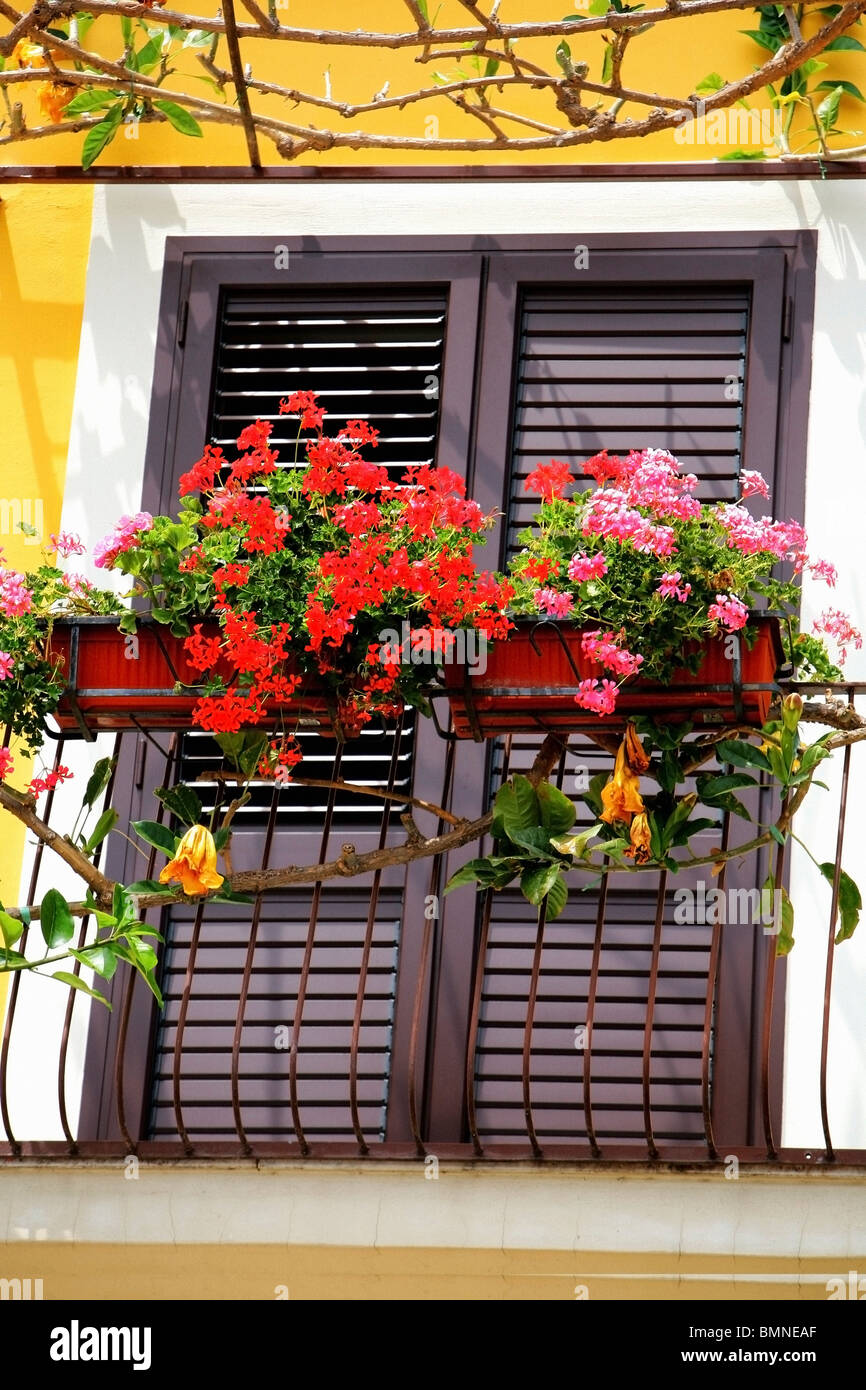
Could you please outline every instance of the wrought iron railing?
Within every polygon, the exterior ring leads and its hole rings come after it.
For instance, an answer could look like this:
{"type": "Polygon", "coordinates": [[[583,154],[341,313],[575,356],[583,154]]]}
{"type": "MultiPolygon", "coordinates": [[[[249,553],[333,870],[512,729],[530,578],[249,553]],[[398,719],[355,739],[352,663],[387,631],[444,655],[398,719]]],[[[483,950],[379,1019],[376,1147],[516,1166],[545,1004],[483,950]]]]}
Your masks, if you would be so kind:
{"type": "MultiPolygon", "coordinates": [[[[208,901],[173,911],[163,954],[164,1015],[152,1007],[141,980],[131,972],[114,977],[111,1016],[70,987],[62,1015],[39,1030],[42,991],[61,987],[9,975],[0,1051],[0,1153],[5,1158],[211,1157],[424,1158],[716,1164],[730,1160],[825,1165],[866,1162],[866,1149],[836,1147],[828,1088],[839,877],[849,811],[851,744],[843,747],[835,810],[835,873],[827,931],[821,1017],[813,1022],[821,1122],[809,1147],[783,1147],[780,1128],[785,966],[772,935],[711,920],[682,945],[670,922],[674,882],[663,872],[641,898],[622,896],[606,879],[556,925],[534,916],[514,894],[441,897],[448,866],[437,856],[367,875],[273,897],[259,892],[241,918],[208,901]],[[736,930],[739,963],[748,958],[745,974],[726,960],[726,939],[736,930]],[[271,1028],[283,1041],[255,1042],[271,1028]],[[735,1015],[751,1021],[738,1039],[735,1015]],[[747,996],[731,1000],[745,978],[747,996]]],[[[466,745],[447,739],[434,759],[425,733],[416,756],[438,764],[439,790],[414,791],[462,813],[477,762],[460,771],[466,745]]],[[[170,780],[182,757],[181,737],[118,734],[114,791],[141,762],[141,740],[164,782],[170,780]]],[[[275,785],[256,843],[263,867],[305,826],[303,815],[288,832],[280,819],[280,787],[275,785]]],[[[332,785],[317,812],[318,864],[332,861],[342,828],[339,785],[332,785]]],[[[403,839],[399,801],[383,799],[378,823],[363,843],[382,850],[403,839]]],[[[41,841],[33,847],[25,901],[34,905],[52,882],[51,855],[41,841]]],[[[498,746],[497,776],[518,768],[529,742],[511,734],[498,746]]],[[[844,683],[832,688],[853,709],[866,684],[844,683]]],[[[399,785],[400,737],[393,742],[387,786],[399,785]]],[[[719,824],[723,849],[737,844],[728,813],[719,824]]],[[[55,745],[56,764],[69,756],[70,738],[62,735],[55,745]]],[[[560,759],[556,777],[568,787],[570,749],[560,759]]],[[[50,822],[57,796],[50,791],[41,814],[50,822]]],[[[341,749],[336,747],[333,781],[341,782],[341,749]]],[[[589,759],[599,750],[582,742],[577,753],[589,759]]],[[[159,871],[151,849],[144,877],[159,871]]],[[[729,860],[715,882],[724,891],[729,860]]],[[[88,939],[84,918],[77,944],[88,939]]]]}

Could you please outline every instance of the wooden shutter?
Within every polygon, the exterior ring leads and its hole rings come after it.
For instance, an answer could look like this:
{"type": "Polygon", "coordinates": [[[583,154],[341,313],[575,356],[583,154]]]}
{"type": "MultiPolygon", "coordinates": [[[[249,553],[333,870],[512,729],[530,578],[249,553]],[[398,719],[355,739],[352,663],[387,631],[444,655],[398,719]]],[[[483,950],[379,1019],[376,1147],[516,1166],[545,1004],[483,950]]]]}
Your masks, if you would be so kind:
{"type": "Polygon", "coordinates": [[[541,459],[558,458],[570,464],[574,475],[581,478],[580,463],[602,449],[621,454],[632,448],[653,447],[669,449],[700,481],[700,499],[734,499],[742,451],[747,346],[751,295],[745,286],[682,288],[555,292],[533,289],[522,296],[516,373],[508,538],[510,551],[538,503],[525,489],[526,478],[541,459]]]}
{"type": "MultiPolygon", "coordinates": [[[[743,455],[746,404],[775,418],[777,395],[747,403],[749,341],[754,342],[752,284],[705,280],[699,283],[551,285],[534,282],[514,287],[512,405],[504,550],[509,555],[519,548],[517,535],[529,522],[538,500],[525,490],[526,477],[540,462],[560,458],[581,478],[581,462],[603,448],[621,454],[644,447],[668,448],[699,481],[700,498],[735,500],[743,455]]],[[[544,927],[537,999],[531,1033],[530,1102],[539,1143],[585,1142],[588,1118],[597,1142],[646,1145],[644,1058],[658,884],[655,874],[634,887],[610,886],[601,924],[597,920],[598,890],[582,891],[575,880],[563,916],[544,927]],[[598,948],[591,1054],[580,1044],[587,1017],[594,946],[598,948]]],[[[475,1127],[484,1144],[507,1142],[526,1135],[523,1053],[536,938],[535,911],[515,889],[489,895],[475,1062],[475,1127]]],[[[667,891],[657,959],[649,1064],[653,1133],[658,1142],[698,1142],[704,1134],[702,1079],[705,1013],[713,924],[676,925],[671,891],[667,891]]],[[[579,827],[591,823],[574,780],[610,766],[593,742],[573,735],[560,773],[579,805],[579,827]]],[[[541,739],[515,736],[508,751],[508,772],[528,772],[541,739]]],[[[502,780],[503,742],[492,756],[491,796],[502,780]]],[[[774,352],[778,353],[782,322],[777,318],[774,352]]],[[[772,325],[763,324],[765,339],[773,345],[772,325]]],[[[714,832],[702,836],[708,849],[714,832]]]]}
{"type": "MultiPolygon", "coordinates": [[[[326,410],[325,428],[331,432],[360,417],[381,432],[377,449],[368,453],[399,479],[408,465],[435,463],[447,306],[445,293],[379,296],[346,292],[258,296],[246,290],[222,295],[208,432],[232,460],[238,433],[254,418],[270,420],[280,467],[295,466],[297,421],[279,413],[279,400],[297,390],[315,390],[326,410]]],[[[250,924],[249,914],[211,917],[197,947],[194,981],[178,1060],[175,1056],[177,1021],[190,955],[190,913],[171,912],[163,989],[166,1005],[156,1036],[151,1130],[154,1137],[171,1130],[174,1065],[179,1065],[187,1127],[193,1138],[228,1138],[236,1129],[230,1096],[232,1044],[250,924]]],[[[303,1011],[297,1095],[305,1131],[310,1141],[350,1138],[349,1048],[369,905],[369,885],[351,892],[325,885],[319,899],[313,955],[303,1011]]],[[[268,902],[262,914],[249,981],[240,1059],[244,1126],[251,1141],[293,1136],[287,1081],[287,1051],[275,1045],[292,1026],[313,894],[308,889],[268,902]]],[[[368,1139],[383,1138],[403,890],[389,887],[379,894],[364,996],[358,1082],[359,1120],[368,1139]]],[[[316,854],[327,823],[332,845],[375,835],[383,816],[382,800],[342,790],[330,799],[327,791],[294,784],[280,790],[275,825],[280,862],[303,862],[316,854]]],[[[399,733],[377,719],[341,749],[339,777],[346,782],[410,791],[416,719],[409,711],[399,733]]],[[[235,815],[235,852],[254,859],[273,800],[273,782],[252,782],[250,802],[235,815]]],[[[180,776],[196,783],[209,813],[218,785],[202,779],[222,761],[213,739],[194,732],[183,735],[180,776]]],[[[302,725],[303,776],[327,780],[334,772],[335,742],[302,725]]],[[[406,803],[395,802],[390,811],[396,826],[406,803]]],[[[303,443],[297,453],[297,466],[305,465],[303,443]]]]}
{"type": "MultiPolygon", "coordinates": [[[[350,1061],[357,979],[361,963],[370,900],[369,887],[341,887],[323,892],[317,923],[300,1040],[297,1095],[305,1131],[310,1142],[351,1139],[350,1061]]],[[[294,1139],[290,1099],[289,1046],[310,917],[310,892],[298,891],[266,900],[258,926],[238,1060],[238,1093],[246,1134],[251,1142],[294,1139]]],[[[251,909],[213,906],[197,946],[194,989],[185,1020],[179,1070],[185,1124],[193,1138],[215,1140],[235,1137],[231,1080],[236,1017],[250,937],[251,909]]],[[[359,1039],[357,1098],[360,1123],[368,1142],[384,1138],[402,901],[400,888],[387,888],[378,894],[359,1039]]],[[[169,915],[163,985],[166,1007],[156,1039],[150,1136],[173,1137],[177,1126],[173,1103],[178,1017],[194,927],[194,908],[176,908],[169,915]]]]}

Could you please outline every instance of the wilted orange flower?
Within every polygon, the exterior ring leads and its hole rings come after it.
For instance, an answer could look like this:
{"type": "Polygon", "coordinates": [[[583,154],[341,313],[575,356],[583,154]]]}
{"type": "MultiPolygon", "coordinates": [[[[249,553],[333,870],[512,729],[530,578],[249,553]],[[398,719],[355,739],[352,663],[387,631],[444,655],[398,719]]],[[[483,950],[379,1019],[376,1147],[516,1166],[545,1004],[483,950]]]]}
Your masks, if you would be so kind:
{"type": "Polygon", "coordinates": [[[185,894],[192,896],[204,894],[221,886],[224,879],[216,870],[216,850],[212,832],[200,825],[195,825],[186,832],[176,850],[175,856],[160,873],[160,883],[172,881],[180,883],[185,894]]]}
{"type": "Polygon", "coordinates": [[[42,47],[27,40],[21,40],[13,47],[10,62],[20,69],[47,67],[47,61],[42,47]]]}
{"type": "Polygon", "coordinates": [[[635,816],[631,824],[630,839],[631,843],[629,848],[625,851],[626,856],[634,856],[636,863],[645,863],[651,858],[651,831],[647,815],[642,812],[635,816]]]}
{"type": "Polygon", "coordinates": [[[600,819],[610,824],[619,821],[629,822],[632,815],[643,813],[645,808],[639,789],[639,773],[645,771],[649,765],[649,760],[632,725],[628,723],[623,740],[617,752],[613,775],[600,794],[604,808],[600,819]]]}
{"type": "Polygon", "coordinates": [[[649,759],[637,734],[633,725],[629,723],[626,728],[624,740],[626,755],[629,764],[633,770],[639,773],[645,773],[649,766],[649,759]]]}
{"type": "Polygon", "coordinates": [[[639,777],[627,761],[624,740],[617,752],[612,778],[602,790],[601,797],[604,807],[600,818],[611,825],[616,821],[629,821],[632,815],[643,812],[645,808],[639,791],[639,777]]]}
{"type": "Polygon", "coordinates": [[[75,86],[68,84],[51,82],[41,87],[39,93],[39,104],[42,111],[53,123],[58,124],[62,121],[65,108],[72,99],[76,91],[75,86]]]}

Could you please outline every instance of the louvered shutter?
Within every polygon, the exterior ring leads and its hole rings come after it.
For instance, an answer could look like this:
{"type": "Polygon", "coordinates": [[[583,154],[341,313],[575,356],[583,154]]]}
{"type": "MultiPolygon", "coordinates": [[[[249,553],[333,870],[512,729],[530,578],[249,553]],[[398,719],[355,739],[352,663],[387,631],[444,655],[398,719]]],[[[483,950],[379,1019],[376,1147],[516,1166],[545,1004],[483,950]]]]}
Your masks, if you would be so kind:
{"type": "MultiPolygon", "coordinates": [[[[297,420],[279,414],[279,400],[297,390],[315,390],[327,412],[325,427],[331,434],[352,419],[363,419],[381,432],[377,449],[368,453],[398,480],[408,465],[435,463],[447,304],[444,291],[379,296],[347,291],[258,295],[246,290],[224,294],[220,307],[209,433],[231,461],[240,429],[256,417],[273,422],[271,442],[285,468],[305,464],[303,445],[296,453],[297,420]]],[[[151,1132],[154,1137],[172,1131],[175,1068],[182,1088],[185,1123],[192,1139],[227,1139],[236,1133],[231,1093],[232,1047],[251,920],[250,910],[210,911],[196,948],[193,986],[177,1053],[177,1023],[190,957],[192,921],[186,910],[171,911],[163,987],[166,1003],[155,1041],[151,1132]]],[[[369,882],[351,891],[325,883],[318,900],[315,939],[303,1009],[296,1097],[305,1134],[311,1142],[353,1138],[349,1088],[350,1045],[370,896],[369,882]]],[[[298,986],[314,896],[311,888],[268,900],[259,923],[244,1015],[237,1087],[249,1141],[293,1138],[288,1075],[288,1041],[297,1008],[298,986]]],[[[364,993],[358,1056],[358,1120],[368,1141],[384,1138],[392,1043],[393,1006],[403,901],[403,888],[383,886],[378,897],[364,993]]],[[[382,800],[342,790],[330,799],[327,790],[293,784],[279,791],[272,862],[308,862],[318,854],[327,821],[330,858],[344,841],[371,848],[383,814],[382,800]]],[[[339,777],[346,782],[410,792],[416,721],[409,711],[399,734],[376,719],[340,751],[339,777]]],[[[252,782],[250,800],[235,816],[234,853],[257,862],[273,796],[273,783],[252,782]]],[[[209,814],[218,786],[205,780],[222,758],[212,738],[192,732],[182,738],[181,777],[195,782],[209,814]]],[[[335,742],[302,723],[303,776],[325,780],[334,775],[335,742]]],[[[391,802],[391,820],[398,826],[405,803],[391,802]]]]}
{"type": "MultiPolygon", "coordinates": [[[[538,501],[524,489],[527,476],[540,462],[561,458],[579,478],[581,462],[603,448],[621,454],[642,447],[666,447],[700,480],[699,497],[733,500],[742,461],[752,295],[749,286],[723,284],[572,288],[529,285],[518,296],[505,551],[512,555],[538,501]]],[[[645,1144],[644,1050],[658,879],[655,875],[634,887],[610,887],[600,929],[597,923],[598,891],[581,892],[575,876],[563,916],[545,925],[531,1046],[531,1112],[540,1143],[585,1142],[590,1124],[598,1143],[645,1144]],[[581,1044],[587,1020],[594,944],[599,945],[590,1055],[581,1044]],[[587,1072],[590,1080],[588,1115],[583,1081],[587,1072]]],[[[521,1069],[536,936],[535,912],[513,888],[491,895],[475,1064],[476,1131],[484,1143],[506,1142],[527,1134],[521,1069]]],[[[703,1038],[712,924],[676,925],[670,890],[666,895],[655,991],[650,1063],[652,1124],[658,1142],[698,1142],[704,1134],[702,1103],[703,1038]]],[[[563,766],[563,787],[579,804],[578,828],[592,823],[579,791],[598,770],[610,768],[609,758],[587,739],[572,735],[563,766]]],[[[539,746],[539,737],[513,737],[507,771],[527,773],[539,746]]],[[[499,742],[492,760],[491,796],[501,781],[504,746],[499,742]]]]}

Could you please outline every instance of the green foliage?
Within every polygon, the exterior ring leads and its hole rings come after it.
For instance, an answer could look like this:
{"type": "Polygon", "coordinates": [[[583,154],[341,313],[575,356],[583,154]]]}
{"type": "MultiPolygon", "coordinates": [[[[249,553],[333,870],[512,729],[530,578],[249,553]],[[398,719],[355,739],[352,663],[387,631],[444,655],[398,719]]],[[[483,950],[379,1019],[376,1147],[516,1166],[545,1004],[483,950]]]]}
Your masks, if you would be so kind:
{"type": "MultiPolygon", "coordinates": [[[[858,924],[862,906],[862,899],[860,891],[856,883],[845,871],[839,869],[838,910],[841,920],[839,929],[834,941],[839,944],[852,936],[858,924]]],[[[836,865],[831,862],[824,862],[819,866],[822,874],[831,887],[835,881],[836,865]]]]}

